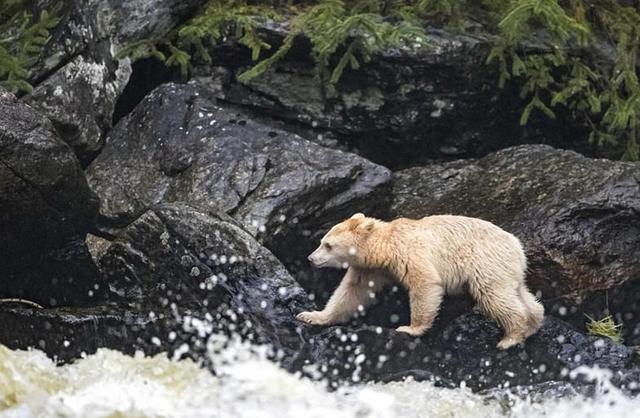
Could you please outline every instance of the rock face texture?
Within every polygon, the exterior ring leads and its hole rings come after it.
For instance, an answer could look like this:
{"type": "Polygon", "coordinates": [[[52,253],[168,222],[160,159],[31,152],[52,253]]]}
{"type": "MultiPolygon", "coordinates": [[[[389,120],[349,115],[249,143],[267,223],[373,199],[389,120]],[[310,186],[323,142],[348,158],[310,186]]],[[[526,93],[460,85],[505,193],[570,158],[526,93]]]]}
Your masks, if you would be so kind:
{"type": "Polygon", "coordinates": [[[167,33],[196,12],[200,6],[206,5],[206,0],[135,0],[131,1],[123,0],[94,1],[93,6],[96,14],[91,16],[95,19],[95,31],[99,37],[108,37],[115,45],[123,45],[145,39],[160,39],[167,33]]]}
{"type": "Polygon", "coordinates": [[[99,202],[88,186],[80,165],[68,146],[58,138],[50,121],[27,105],[20,102],[12,94],[0,92],[0,229],[2,233],[0,237],[0,293],[4,296],[33,298],[43,303],[70,301],[86,298],[86,292],[92,288],[95,273],[83,243],[84,235],[92,225],[97,214],[99,202]],[[64,262],[75,255],[79,256],[78,263],[64,262]],[[72,287],[59,288],[58,283],[73,283],[72,287]]]}
{"type": "MultiPolygon", "coordinates": [[[[572,127],[534,116],[525,128],[519,125],[520,112],[524,105],[519,97],[516,83],[509,84],[505,90],[497,88],[498,73],[495,67],[484,63],[492,46],[491,35],[479,29],[476,34],[460,35],[437,29],[428,29],[428,46],[416,49],[394,49],[375,56],[372,61],[356,71],[347,70],[333,92],[318,81],[308,42],[299,40],[285,59],[257,78],[244,85],[235,78],[253,65],[246,49],[231,40],[215,51],[214,67],[207,65],[195,66],[195,77],[217,90],[217,96],[226,101],[243,105],[257,112],[314,129],[322,137],[335,138],[334,145],[351,149],[377,163],[396,168],[422,164],[431,160],[479,156],[512,145],[527,143],[563,144],[567,147],[582,147],[582,140],[571,143],[567,138],[581,138],[572,127]]],[[[260,29],[266,40],[276,48],[288,31],[285,25],[269,24],[260,29]]]]}
{"type": "Polygon", "coordinates": [[[258,343],[271,343],[274,349],[287,352],[289,361],[293,361],[303,342],[300,324],[294,319],[295,313],[309,307],[309,302],[304,292],[277,259],[231,218],[223,213],[203,212],[181,203],[156,206],[148,210],[119,234],[100,261],[100,267],[115,297],[110,298],[132,307],[134,311],[155,312],[155,318],[164,316],[171,323],[183,326],[183,332],[190,326],[197,327],[195,334],[201,338],[191,342],[197,346],[205,343],[204,337],[214,333],[235,333],[258,343]]]}
{"type": "Polygon", "coordinates": [[[30,79],[35,88],[25,100],[51,119],[61,138],[71,146],[85,168],[104,145],[105,135],[111,127],[115,104],[128,81],[132,70],[129,58],[119,59],[117,53],[130,45],[143,40],[160,39],[203,4],[203,0],[178,1],[174,0],[94,1],[80,1],[74,0],[62,3],[46,0],[37,5],[39,10],[48,10],[61,20],[51,32],[51,36],[38,61],[32,69],[30,79]]]}
{"type": "Polygon", "coordinates": [[[159,39],[203,5],[206,0],[189,0],[185,1],[173,0],[110,0],[106,1],[96,0],[72,0],[61,2],[54,0],[39,0],[37,6],[37,11],[46,10],[60,19],[59,24],[51,30],[50,38],[38,61],[32,70],[32,79],[38,81],[47,77],[82,53],[89,53],[102,43],[107,43],[107,53],[112,45],[115,49],[146,39],[159,39]]]}
{"type": "Polygon", "coordinates": [[[468,313],[453,319],[440,319],[426,335],[420,338],[409,337],[386,328],[365,327],[357,328],[335,327],[324,329],[314,336],[311,352],[314,360],[329,370],[336,369],[344,377],[353,381],[391,381],[410,376],[418,380],[431,380],[444,386],[457,387],[462,382],[474,390],[532,384],[549,381],[570,379],[568,372],[581,365],[597,366],[610,369],[614,372],[616,382],[623,383],[638,378],[638,368],[634,366],[635,356],[633,350],[628,347],[595,337],[587,337],[562,321],[554,318],[548,318],[540,331],[526,341],[524,345],[505,351],[496,350],[495,345],[502,335],[502,331],[493,323],[480,315],[468,313]]]}
{"type": "Polygon", "coordinates": [[[104,136],[110,127],[115,104],[129,77],[131,70],[128,60],[121,61],[96,59],[79,55],[41,83],[24,100],[48,116],[62,139],[71,146],[83,166],[87,165],[97,154],[104,144],[104,136]]]}
{"type": "Polygon", "coordinates": [[[529,266],[528,282],[535,289],[540,291],[544,300],[561,296],[576,297],[595,290],[609,288],[640,277],[640,267],[637,262],[640,252],[640,167],[635,163],[614,162],[586,158],[574,152],[557,150],[547,146],[521,146],[503,150],[479,160],[453,162],[409,169],[395,173],[393,216],[417,217],[446,213],[479,217],[493,222],[522,239],[528,254],[529,266]]]}
{"type": "Polygon", "coordinates": [[[269,248],[284,259],[294,259],[306,254],[330,225],[352,215],[353,211],[379,212],[389,205],[391,172],[358,156],[319,146],[288,132],[273,128],[229,107],[222,107],[209,97],[207,90],[195,84],[182,85],[168,84],[158,88],[112,130],[104,150],[88,169],[89,184],[102,200],[101,213],[105,227],[124,226],[151,206],[163,202],[186,202],[205,209],[217,208],[231,215],[253,234],[258,234],[269,248]]]}

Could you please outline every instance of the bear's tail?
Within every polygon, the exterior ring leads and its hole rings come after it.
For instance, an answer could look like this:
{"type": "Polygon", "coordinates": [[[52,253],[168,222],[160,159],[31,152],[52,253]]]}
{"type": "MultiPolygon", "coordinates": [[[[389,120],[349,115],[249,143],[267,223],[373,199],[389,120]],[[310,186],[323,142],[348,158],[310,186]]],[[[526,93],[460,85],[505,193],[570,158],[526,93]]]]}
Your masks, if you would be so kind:
{"type": "Polygon", "coordinates": [[[537,332],[542,325],[544,314],[544,307],[529,290],[524,284],[519,287],[518,291],[520,298],[526,307],[528,312],[528,330],[526,334],[527,337],[537,332]]]}

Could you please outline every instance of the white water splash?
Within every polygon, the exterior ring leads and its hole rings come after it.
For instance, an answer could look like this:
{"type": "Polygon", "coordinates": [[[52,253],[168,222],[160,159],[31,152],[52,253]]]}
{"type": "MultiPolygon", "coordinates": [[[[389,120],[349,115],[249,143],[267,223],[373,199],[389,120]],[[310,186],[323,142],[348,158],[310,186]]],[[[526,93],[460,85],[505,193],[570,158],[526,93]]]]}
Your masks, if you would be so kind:
{"type": "Polygon", "coordinates": [[[343,388],[329,393],[323,383],[312,381],[284,371],[265,357],[266,349],[234,341],[213,338],[209,345],[216,376],[189,360],[169,360],[165,354],[147,358],[141,354],[131,356],[105,349],[69,365],[58,367],[40,351],[12,351],[0,345],[0,417],[196,417],[245,418],[330,417],[334,418],[451,417],[620,417],[635,417],[640,406],[640,399],[627,397],[607,382],[607,371],[583,368],[574,372],[602,380],[600,393],[593,399],[578,397],[545,400],[541,404],[512,398],[512,406],[506,411],[502,402],[474,394],[467,389],[444,389],[427,382],[408,381],[384,384],[367,384],[343,388]]]}

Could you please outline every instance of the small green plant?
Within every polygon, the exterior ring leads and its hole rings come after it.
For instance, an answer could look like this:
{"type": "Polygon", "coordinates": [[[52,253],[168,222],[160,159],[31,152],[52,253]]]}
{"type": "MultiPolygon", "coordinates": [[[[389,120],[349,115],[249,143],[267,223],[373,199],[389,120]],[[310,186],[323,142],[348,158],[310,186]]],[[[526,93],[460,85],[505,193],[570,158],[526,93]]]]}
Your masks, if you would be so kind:
{"type": "Polygon", "coordinates": [[[623,337],[622,324],[616,324],[612,316],[609,315],[600,320],[596,320],[588,315],[585,315],[588,319],[586,326],[589,335],[603,337],[607,338],[618,343],[623,343],[623,337]]]}
{"type": "Polygon", "coordinates": [[[3,0],[0,4],[0,86],[15,92],[29,92],[32,88],[27,79],[29,70],[32,67],[49,37],[49,30],[55,27],[60,20],[45,10],[41,11],[39,15],[35,16],[28,11],[31,7],[28,0],[3,0]]]}

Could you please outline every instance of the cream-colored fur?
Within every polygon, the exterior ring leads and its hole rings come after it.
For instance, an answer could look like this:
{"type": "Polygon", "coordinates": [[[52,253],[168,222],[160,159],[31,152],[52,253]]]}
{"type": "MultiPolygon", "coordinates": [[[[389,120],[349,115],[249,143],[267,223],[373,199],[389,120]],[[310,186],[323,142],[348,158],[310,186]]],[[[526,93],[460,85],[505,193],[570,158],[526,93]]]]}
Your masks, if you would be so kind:
{"type": "Polygon", "coordinates": [[[540,328],[544,314],[544,308],[529,291],[525,283],[526,259],[521,243],[516,237],[489,222],[474,218],[447,215],[431,216],[416,220],[402,218],[386,222],[356,214],[351,218],[335,226],[322,238],[320,247],[308,257],[317,267],[347,267],[346,275],[322,311],[302,312],[296,318],[309,324],[328,325],[347,321],[352,315],[373,301],[375,296],[386,284],[396,281],[403,285],[409,292],[411,315],[411,325],[398,327],[397,331],[419,336],[429,329],[437,315],[443,296],[468,291],[482,310],[504,328],[505,335],[496,347],[505,349],[521,342],[540,328]]]}

